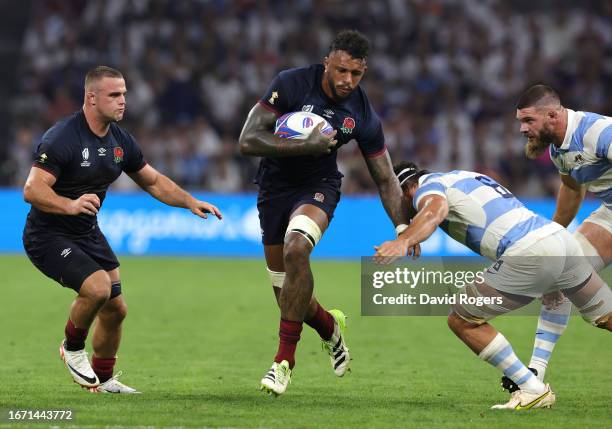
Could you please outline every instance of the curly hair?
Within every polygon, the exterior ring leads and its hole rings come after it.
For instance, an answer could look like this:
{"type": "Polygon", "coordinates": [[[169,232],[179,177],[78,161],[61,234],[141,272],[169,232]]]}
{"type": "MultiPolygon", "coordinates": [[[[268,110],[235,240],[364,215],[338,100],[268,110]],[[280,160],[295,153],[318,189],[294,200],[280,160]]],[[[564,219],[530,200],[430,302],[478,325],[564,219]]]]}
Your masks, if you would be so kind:
{"type": "Polygon", "coordinates": [[[363,34],[355,30],[343,30],[336,35],[330,46],[329,51],[330,53],[336,51],[346,51],[353,59],[367,59],[370,49],[370,42],[363,34]]]}

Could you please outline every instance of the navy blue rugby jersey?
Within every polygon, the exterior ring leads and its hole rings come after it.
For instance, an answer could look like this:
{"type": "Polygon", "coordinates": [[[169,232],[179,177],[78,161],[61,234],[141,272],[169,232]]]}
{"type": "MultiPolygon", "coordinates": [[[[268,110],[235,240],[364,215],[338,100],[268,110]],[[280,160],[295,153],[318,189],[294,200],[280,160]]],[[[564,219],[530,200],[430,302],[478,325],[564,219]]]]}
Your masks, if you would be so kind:
{"type": "MultiPolygon", "coordinates": [[[[109,185],[119,177],[122,171],[129,173],[137,172],[146,165],[141,151],[134,138],[115,123],[111,123],[108,133],[103,137],[99,137],[92,132],[86,121],[84,113],[80,110],[60,121],[45,132],[36,150],[34,166],[43,169],[56,177],[56,181],[52,188],[58,195],[75,200],[84,194],[96,194],[103,203],[109,185]]],[[[26,229],[81,235],[89,232],[97,224],[97,217],[84,214],[75,216],[55,214],[44,212],[32,206],[29,214],[26,229]]]]}
{"type": "MultiPolygon", "coordinates": [[[[262,106],[280,116],[286,113],[297,111],[309,111],[325,118],[337,132],[337,148],[352,140],[356,140],[363,155],[367,157],[378,156],[386,151],[381,122],[371,106],[364,90],[359,86],[344,100],[337,103],[325,94],[322,87],[322,79],[324,68],[322,64],[316,64],[307,67],[290,69],[280,72],[272,82],[264,96],[258,101],[262,106]]],[[[322,178],[341,178],[342,174],[338,171],[336,162],[337,154],[335,150],[329,154],[318,157],[308,156],[273,158],[262,158],[256,182],[263,186],[288,186],[316,181],[322,178]]]]}

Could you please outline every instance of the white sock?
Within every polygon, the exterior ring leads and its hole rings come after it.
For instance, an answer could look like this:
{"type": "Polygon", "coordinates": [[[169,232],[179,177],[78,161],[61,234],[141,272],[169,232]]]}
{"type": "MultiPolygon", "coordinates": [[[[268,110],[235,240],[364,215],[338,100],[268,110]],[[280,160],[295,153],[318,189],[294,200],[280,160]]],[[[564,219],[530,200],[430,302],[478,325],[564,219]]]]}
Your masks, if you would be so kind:
{"type": "Polygon", "coordinates": [[[480,358],[494,366],[504,373],[504,375],[516,383],[522,391],[538,394],[543,393],[546,389],[545,385],[539,380],[534,375],[518,358],[514,352],[511,345],[501,333],[498,333],[496,337],[483,349],[479,355],[480,358]]]}
{"type": "Polygon", "coordinates": [[[549,310],[542,306],[538,322],[533,351],[529,367],[536,369],[538,373],[537,378],[543,382],[549,360],[557,341],[564,331],[569,321],[571,310],[571,303],[566,297],[563,302],[557,309],[549,310]]]}

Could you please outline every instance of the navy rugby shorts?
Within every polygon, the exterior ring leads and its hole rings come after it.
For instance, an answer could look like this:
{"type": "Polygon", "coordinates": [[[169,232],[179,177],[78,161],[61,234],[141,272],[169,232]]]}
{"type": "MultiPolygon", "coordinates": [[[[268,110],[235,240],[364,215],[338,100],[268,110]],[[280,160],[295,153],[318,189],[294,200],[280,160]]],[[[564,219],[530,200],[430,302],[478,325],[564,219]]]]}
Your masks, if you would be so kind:
{"type": "Polygon", "coordinates": [[[23,236],[23,242],[26,253],[33,264],[44,274],[62,285],[78,292],[86,278],[98,270],[110,271],[120,266],[117,258],[100,229],[96,226],[89,234],[82,236],[72,236],[37,230],[32,230],[26,226],[23,236]]]}
{"type": "Polygon", "coordinates": [[[341,195],[341,179],[331,178],[324,178],[317,182],[309,184],[292,187],[273,188],[260,185],[257,204],[262,235],[262,241],[264,245],[270,245],[283,244],[286,230],[292,213],[301,205],[310,204],[318,207],[326,213],[330,223],[341,195]]]}

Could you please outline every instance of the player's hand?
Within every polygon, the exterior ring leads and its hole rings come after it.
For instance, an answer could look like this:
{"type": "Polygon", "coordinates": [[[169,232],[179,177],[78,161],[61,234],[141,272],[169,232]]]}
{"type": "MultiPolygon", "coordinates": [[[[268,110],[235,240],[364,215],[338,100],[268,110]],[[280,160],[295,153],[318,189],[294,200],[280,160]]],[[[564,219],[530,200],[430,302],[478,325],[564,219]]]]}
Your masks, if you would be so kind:
{"type": "Polygon", "coordinates": [[[308,138],[304,140],[303,146],[304,145],[306,154],[316,156],[330,154],[337,144],[337,140],[334,138],[337,132],[336,130],[327,135],[322,134],[321,130],[323,126],[323,121],[314,127],[308,138]]]}
{"type": "MultiPolygon", "coordinates": [[[[372,261],[377,264],[389,264],[407,255],[409,250],[408,242],[404,240],[396,239],[394,240],[386,241],[379,246],[373,246],[376,251],[372,261]]],[[[420,253],[420,247],[419,249],[419,255],[420,253]]]]}
{"type": "Polygon", "coordinates": [[[558,308],[563,302],[565,298],[562,292],[558,291],[554,291],[549,293],[542,295],[541,299],[543,304],[547,310],[554,310],[558,308]]]}
{"type": "Polygon", "coordinates": [[[407,255],[410,256],[412,256],[413,261],[414,260],[418,259],[421,255],[421,251],[420,244],[417,243],[417,244],[409,248],[408,249],[407,255]]]}
{"type": "Polygon", "coordinates": [[[204,201],[195,200],[189,208],[191,212],[198,216],[202,218],[207,219],[208,215],[206,214],[210,213],[216,216],[220,220],[222,219],[222,215],[218,208],[211,204],[204,201]]]}
{"type": "Polygon", "coordinates": [[[84,194],[77,199],[72,201],[69,205],[68,210],[69,214],[72,215],[86,214],[91,216],[95,216],[98,212],[101,204],[99,197],[95,194],[84,194]]]}

